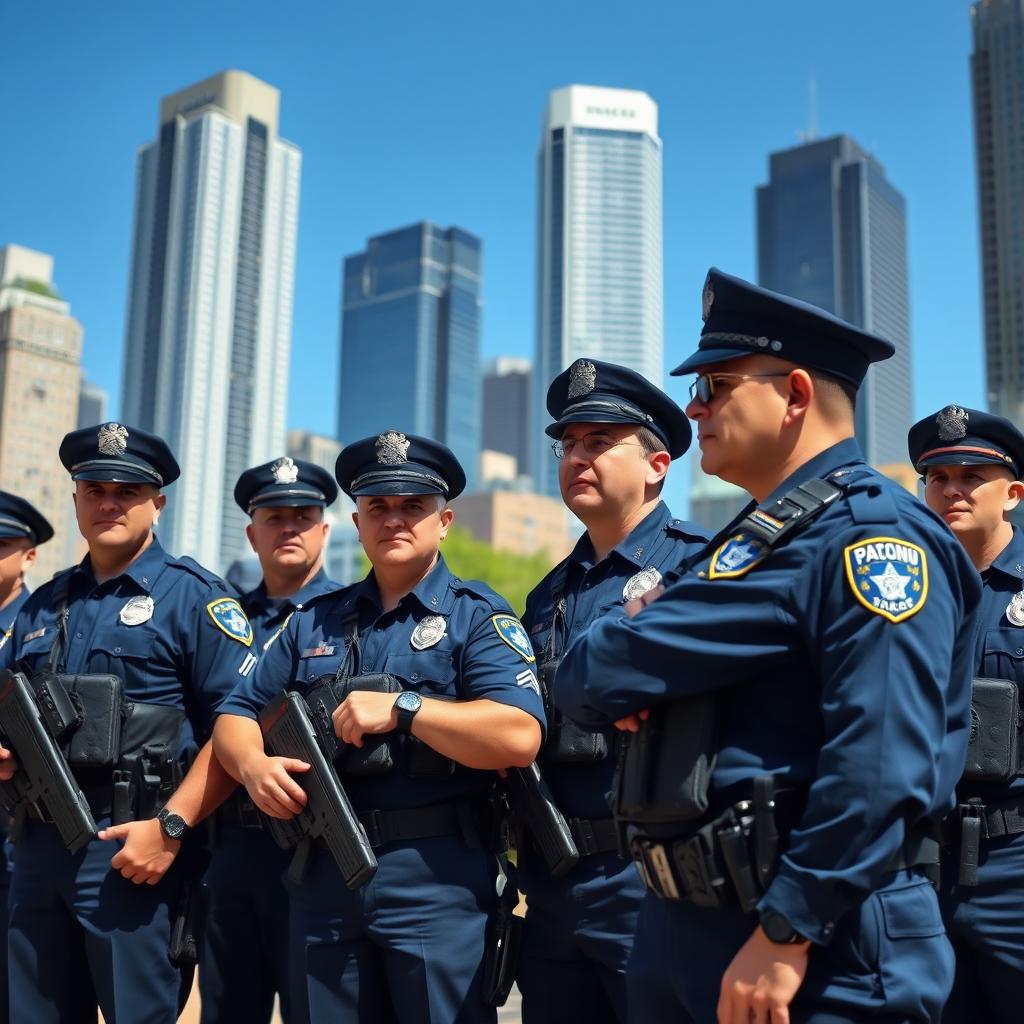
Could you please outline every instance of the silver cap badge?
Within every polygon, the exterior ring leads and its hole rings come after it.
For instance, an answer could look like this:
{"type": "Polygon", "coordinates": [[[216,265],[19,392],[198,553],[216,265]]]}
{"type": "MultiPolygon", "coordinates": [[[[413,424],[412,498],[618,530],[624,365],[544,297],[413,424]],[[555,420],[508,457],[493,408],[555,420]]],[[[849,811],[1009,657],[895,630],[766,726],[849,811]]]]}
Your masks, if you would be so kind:
{"type": "Polygon", "coordinates": [[[150,595],[132,597],[121,609],[119,615],[121,623],[128,626],[137,626],[147,621],[152,617],[154,610],[154,602],[150,595]]]}
{"type": "Polygon", "coordinates": [[[424,650],[437,644],[445,636],[446,621],[442,615],[429,615],[422,619],[415,628],[410,638],[411,646],[417,650],[424,650]]]}
{"type": "Polygon", "coordinates": [[[596,384],[597,371],[593,363],[583,359],[579,359],[570,367],[570,377],[567,394],[567,398],[574,398],[586,395],[594,391],[596,384]]]}
{"type": "Polygon", "coordinates": [[[941,410],[937,415],[935,420],[938,427],[938,436],[940,440],[947,441],[958,440],[966,436],[966,426],[969,414],[962,408],[954,405],[950,405],[941,410]]]}
{"type": "Polygon", "coordinates": [[[702,294],[702,320],[706,323],[710,315],[712,309],[715,296],[710,274],[706,279],[702,294]]]}
{"type": "Polygon", "coordinates": [[[662,577],[657,568],[650,566],[635,574],[626,581],[623,590],[623,600],[628,601],[638,598],[660,584],[662,577]]]}
{"type": "Polygon", "coordinates": [[[127,440],[130,435],[124,426],[115,422],[110,422],[99,427],[98,438],[98,449],[100,453],[112,456],[121,456],[127,451],[127,440]]]}
{"type": "Polygon", "coordinates": [[[389,431],[379,435],[376,442],[377,460],[380,465],[401,465],[407,461],[410,442],[402,432],[389,431]]]}
{"type": "Polygon", "coordinates": [[[1024,627],[1024,592],[1015,593],[1007,606],[1005,614],[1008,620],[1014,625],[1020,627],[1024,627]]]}
{"type": "Polygon", "coordinates": [[[298,478],[298,468],[290,457],[284,457],[275,461],[271,467],[271,473],[274,479],[277,484],[291,484],[296,482],[298,478]]]}

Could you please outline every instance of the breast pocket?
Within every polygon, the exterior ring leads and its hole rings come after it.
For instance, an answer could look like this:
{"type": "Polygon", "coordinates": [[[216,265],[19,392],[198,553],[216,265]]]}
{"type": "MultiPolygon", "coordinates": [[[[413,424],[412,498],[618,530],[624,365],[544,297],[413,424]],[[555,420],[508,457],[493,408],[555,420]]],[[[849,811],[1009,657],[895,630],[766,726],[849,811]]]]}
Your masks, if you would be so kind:
{"type": "Polygon", "coordinates": [[[430,693],[454,698],[457,694],[454,664],[450,653],[441,651],[420,651],[422,652],[394,653],[387,655],[384,671],[394,675],[401,680],[404,688],[427,694],[430,693]]]}
{"type": "Polygon", "coordinates": [[[986,633],[980,674],[985,677],[1007,679],[1024,684],[1024,628],[1013,629],[1009,628],[991,629],[986,633]]]}
{"type": "Polygon", "coordinates": [[[130,698],[159,702],[168,695],[155,693],[153,685],[155,680],[154,669],[161,662],[160,639],[154,630],[133,627],[129,628],[99,630],[93,640],[90,654],[85,671],[92,673],[110,674],[119,676],[125,684],[125,695],[130,698]]]}

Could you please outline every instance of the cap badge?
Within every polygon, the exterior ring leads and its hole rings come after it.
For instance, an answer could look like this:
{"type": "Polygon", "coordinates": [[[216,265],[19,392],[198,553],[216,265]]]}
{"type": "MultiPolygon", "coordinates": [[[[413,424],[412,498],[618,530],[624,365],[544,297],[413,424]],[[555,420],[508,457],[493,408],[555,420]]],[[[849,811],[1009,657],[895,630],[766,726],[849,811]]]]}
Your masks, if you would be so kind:
{"type": "Polygon", "coordinates": [[[962,408],[954,405],[950,405],[941,410],[936,417],[936,423],[938,427],[938,436],[940,440],[947,441],[958,440],[966,436],[966,426],[969,414],[962,408]]]}
{"type": "Polygon", "coordinates": [[[275,461],[271,467],[271,473],[274,479],[277,484],[292,484],[296,482],[298,478],[298,468],[290,457],[286,456],[275,461]]]}
{"type": "Polygon", "coordinates": [[[98,439],[98,449],[100,453],[112,456],[120,456],[126,453],[127,448],[128,430],[121,424],[113,422],[99,426],[98,439]]]}
{"type": "Polygon", "coordinates": [[[417,650],[424,650],[437,644],[445,636],[446,622],[445,618],[439,615],[428,615],[419,622],[411,635],[410,642],[413,648],[417,650]]]}
{"type": "Polygon", "coordinates": [[[702,295],[702,320],[706,323],[710,315],[715,297],[712,283],[710,275],[706,279],[702,295]]]}
{"type": "Polygon", "coordinates": [[[597,371],[593,363],[583,359],[580,359],[573,363],[570,369],[570,377],[567,395],[570,399],[583,396],[593,392],[596,386],[597,371]]]}
{"type": "Polygon", "coordinates": [[[627,580],[623,588],[623,600],[629,601],[640,597],[658,585],[662,578],[657,568],[650,566],[633,575],[627,580]]]}
{"type": "Polygon", "coordinates": [[[379,464],[391,466],[400,465],[408,461],[409,441],[403,433],[394,431],[389,431],[379,435],[376,442],[377,460],[379,464]]]}

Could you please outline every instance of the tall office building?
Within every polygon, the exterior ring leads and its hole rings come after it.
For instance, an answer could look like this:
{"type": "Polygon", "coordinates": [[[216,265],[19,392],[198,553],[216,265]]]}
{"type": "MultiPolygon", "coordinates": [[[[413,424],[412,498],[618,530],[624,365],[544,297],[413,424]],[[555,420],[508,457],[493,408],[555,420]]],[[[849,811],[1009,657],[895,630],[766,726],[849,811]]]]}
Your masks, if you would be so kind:
{"type": "Polygon", "coordinates": [[[481,240],[456,226],[444,230],[426,221],[368,239],[366,250],[344,259],[338,433],[345,444],[390,428],[432,437],[448,445],[462,462],[470,489],[475,483],[480,447],[481,240]]]}
{"type": "Polygon", "coordinates": [[[167,440],[183,468],[161,521],[162,540],[173,552],[189,554],[219,572],[245,551],[244,517],[230,496],[242,470],[279,455],[284,443],[301,153],[278,135],[279,91],[244,72],[226,71],[161,100],[157,139],[141,147],[137,160],[134,228],[120,413],[125,422],[158,433],[167,440]]]}
{"type": "Polygon", "coordinates": [[[488,361],[484,368],[482,387],[482,399],[485,412],[482,425],[482,449],[490,451],[504,453],[514,457],[516,461],[515,475],[524,476],[529,473],[531,368],[529,360],[511,357],[499,357],[488,361]]]}
{"type": "Polygon", "coordinates": [[[816,305],[895,344],[897,353],[890,359],[871,367],[857,400],[857,435],[869,463],[876,465],[906,462],[906,436],[913,419],[905,199],[886,178],[883,167],[849,137],[842,134],[770,154],[770,182],[757,190],[758,272],[760,285],[816,305]]]}
{"type": "Polygon", "coordinates": [[[80,383],[77,423],[78,429],[106,422],[108,418],[106,414],[108,396],[106,391],[93,382],[88,381],[82,372],[80,383]]]}
{"type": "Polygon", "coordinates": [[[32,575],[35,582],[43,582],[73,561],[78,533],[71,496],[73,486],[57,455],[63,435],[77,428],[76,416],[79,402],[80,362],[83,330],[52,282],[53,257],[12,244],[0,250],[0,488],[24,497],[41,511],[54,527],[55,538],[39,547],[32,575]]]}
{"type": "Polygon", "coordinates": [[[1017,422],[1024,420],[1024,101],[1024,0],[983,0],[972,7],[974,49],[971,57],[982,273],[987,398],[990,409],[1017,422]]]}
{"type": "Polygon", "coordinates": [[[533,409],[530,418],[534,434],[532,469],[538,491],[557,496],[557,471],[543,427],[549,422],[544,399],[551,380],[578,357],[589,356],[630,366],[661,387],[663,371],[662,174],[662,153],[656,104],[644,92],[574,85],[552,91],[545,111],[538,160],[538,228],[536,348],[533,409]]]}

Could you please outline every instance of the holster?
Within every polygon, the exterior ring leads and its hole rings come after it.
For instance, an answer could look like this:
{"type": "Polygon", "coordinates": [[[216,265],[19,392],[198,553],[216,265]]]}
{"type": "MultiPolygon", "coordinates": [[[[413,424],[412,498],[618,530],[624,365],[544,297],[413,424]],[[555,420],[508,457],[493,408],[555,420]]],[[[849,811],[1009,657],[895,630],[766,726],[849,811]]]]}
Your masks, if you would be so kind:
{"type": "Polygon", "coordinates": [[[590,730],[567,718],[551,704],[550,697],[555,674],[560,659],[549,658],[538,669],[540,675],[549,727],[546,741],[538,758],[541,764],[575,764],[592,763],[604,760],[608,755],[608,745],[605,733],[598,730],[590,730]]]}
{"type": "Polygon", "coordinates": [[[486,1006],[501,1007],[507,1000],[514,982],[522,939],[523,919],[513,914],[519,897],[515,885],[506,883],[500,897],[497,910],[488,922],[483,972],[482,1000],[486,1006]]]}
{"type": "Polygon", "coordinates": [[[113,774],[113,795],[111,815],[114,824],[153,817],[174,791],[182,779],[182,769],[177,757],[180,744],[180,729],[185,716],[181,709],[159,705],[136,703],[131,705],[122,735],[123,752],[118,759],[113,774]]]}
{"type": "Polygon", "coordinates": [[[210,859],[208,852],[197,844],[189,844],[186,865],[187,874],[181,886],[173,913],[171,933],[168,946],[168,958],[173,966],[180,968],[194,967],[198,963],[200,947],[208,909],[208,890],[202,879],[210,859]]]}
{"type": "Polygon", "coordinates": [[[1018,686],[1014,681],[1003,679],[975,678],[972,685],[971,710],[971,729],[963,781],[1005,782],[1017,777],[1021,772],[1020,754],[1024,746],[1021,742],[1021,715],[1018,686]]]}

